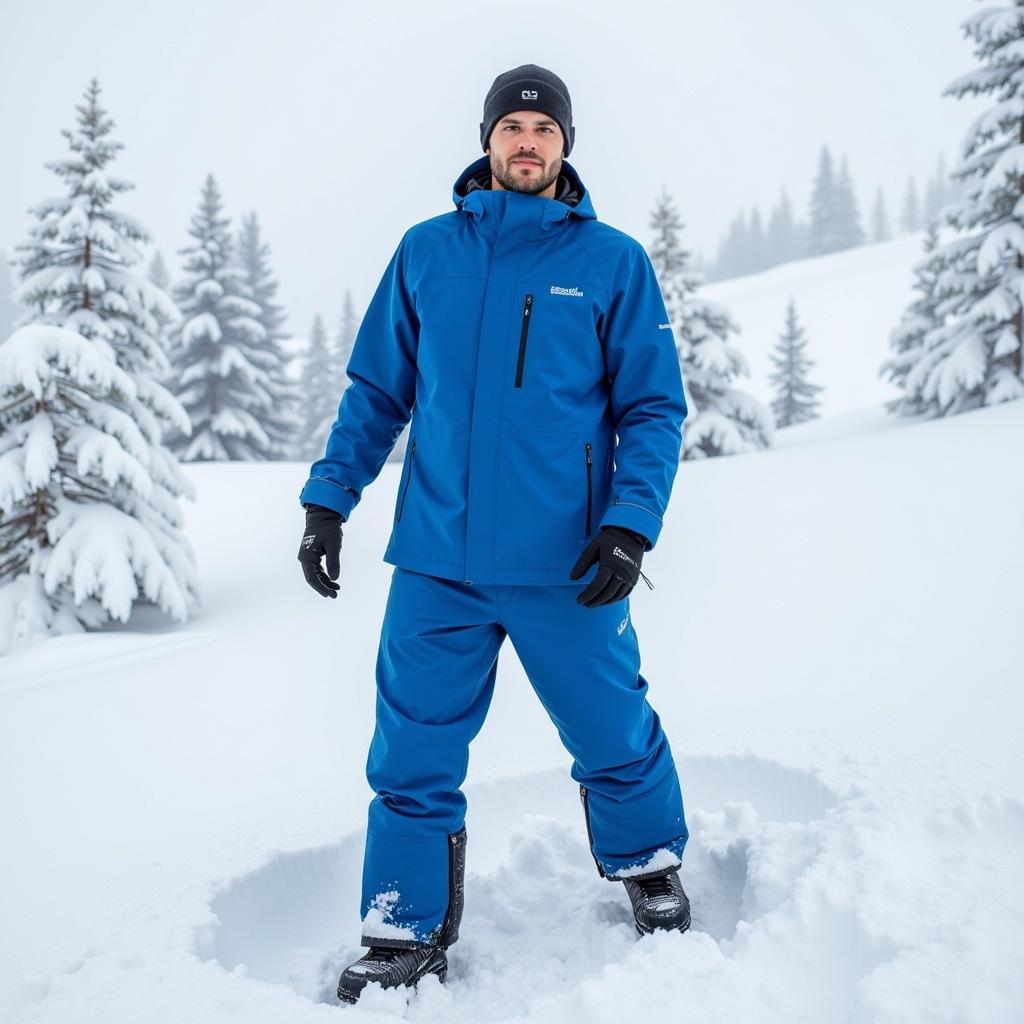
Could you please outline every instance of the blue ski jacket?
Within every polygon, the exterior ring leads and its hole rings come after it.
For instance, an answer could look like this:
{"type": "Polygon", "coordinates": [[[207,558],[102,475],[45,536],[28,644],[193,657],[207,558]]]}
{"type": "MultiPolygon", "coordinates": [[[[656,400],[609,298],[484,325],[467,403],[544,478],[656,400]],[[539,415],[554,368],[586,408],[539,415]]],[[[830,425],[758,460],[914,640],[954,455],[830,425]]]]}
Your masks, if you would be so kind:
{"type": "Polygon", "coordinates": [[[407,423],[410,429],[384,562],[470,584],[580,584],[591,579],[596,565],[579,581],[569,580],[570,569],[595,532],[605,525],[625,526],[647,537],[647,551],[657,543],[678,466],[687,407],[673,333],[654,268],[640,242],[597,219],[589,194],[574,168],[564,160],[555,199],[491,188],[488,155],[465,167],[453,186],[454,211],[420,222],[405,232],[361,321],[347,370],[351,382],[342,396],[323,457],[313,463],[298,500],[332,508],[348,519],[366,486],[376,478],[407,423]]]}

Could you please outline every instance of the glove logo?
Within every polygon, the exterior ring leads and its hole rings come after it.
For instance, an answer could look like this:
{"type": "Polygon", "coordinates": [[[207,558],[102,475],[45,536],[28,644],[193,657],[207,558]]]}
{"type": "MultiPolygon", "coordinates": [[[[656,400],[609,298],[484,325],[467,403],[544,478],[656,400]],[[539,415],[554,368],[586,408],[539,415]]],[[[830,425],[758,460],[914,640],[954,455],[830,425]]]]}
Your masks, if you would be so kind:
{"type": "Polygon", "coordinates": [[[315,539],[315,534],[311,534],[303,537],[302,542],[302,546],[307,549],[311,546],[315,539]]]}
{"type": "Polygon", "coordinates": [[[635,567],[637,565],[636,561],[628,555],[616,545],[613,551],[614,555],[626,561],[635,567]]]}

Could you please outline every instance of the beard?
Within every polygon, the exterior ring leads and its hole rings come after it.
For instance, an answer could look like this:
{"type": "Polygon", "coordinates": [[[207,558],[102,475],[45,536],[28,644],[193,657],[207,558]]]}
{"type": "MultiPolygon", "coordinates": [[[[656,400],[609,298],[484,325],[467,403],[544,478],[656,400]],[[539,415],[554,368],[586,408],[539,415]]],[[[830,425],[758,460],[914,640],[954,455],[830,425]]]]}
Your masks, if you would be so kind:
{"type": "Polygon", "coordinates": [[[491,171],[504,189],[527,194],[537,194],[548,188],[556,179],[561,170],[562,160],[558,160],[550,167],[546,169],[541,165],[537,165],[528,178],[513,167],[511,161],[517,157],[513,154],[505,164],[499,158],[493,157],[491,161],[491,171]]]}

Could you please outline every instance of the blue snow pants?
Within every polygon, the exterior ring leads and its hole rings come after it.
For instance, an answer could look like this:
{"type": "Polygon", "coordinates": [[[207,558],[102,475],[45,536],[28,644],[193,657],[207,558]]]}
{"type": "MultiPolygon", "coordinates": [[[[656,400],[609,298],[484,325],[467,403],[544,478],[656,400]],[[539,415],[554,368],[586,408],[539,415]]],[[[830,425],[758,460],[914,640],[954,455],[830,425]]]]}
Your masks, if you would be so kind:
{"type": "Polygon", "coordinates": [[[370,803],[362,882],[363,945],[413,946],[438,942],[450,913],[450,902],[463,895],[453,891],[453,855],[465,841],[466,800],[460,789],[467,775],[469,744],[482,727],[493,694],[500,646],[508,634],[529,679],[574,760],[570,774],[581,786],[582,812],[597,870],[606,877],[640,874],[657,853],[657,867],[679,864],[688,837],[679,782],[668,740],[647,697],[648,683],[641,673],[638,640],[629,616],[629,598],[588,609],[575,600],[594,573],[571,585],[484,585],[447,579],[395,567],[382,625],[376,671],[377,690],[376,725],[367,760],[367,777],[376,795],[370,803]]]}

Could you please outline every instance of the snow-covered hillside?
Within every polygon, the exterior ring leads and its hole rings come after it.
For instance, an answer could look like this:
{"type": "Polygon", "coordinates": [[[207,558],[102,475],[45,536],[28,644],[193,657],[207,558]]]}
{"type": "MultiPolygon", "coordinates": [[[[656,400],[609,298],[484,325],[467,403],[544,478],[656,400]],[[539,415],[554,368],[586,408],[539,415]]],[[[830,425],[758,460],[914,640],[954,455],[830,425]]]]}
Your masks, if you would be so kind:
{"type": "MultiPolygon", "coordinates": [[[[656,589],[638,588],[630,600],[652,698],[675,747],[691,834],[681,873],[693,904],[693,929],[636,940],[623,890],[595,876],[568,759],[506,642],[492,712],[471,753],[466,914],[445,987],[429,978],[415,995],[369,990],[355,1008],[341,1008],[332,995],[341,966],[359,954],[358,884],[368,789],[362,774],[372,727],[376,645],[392,568],[382,562],[400,467],[387,465],[345,528],[340,598],[325,602],[305,585],[296,558],[303,517],[296,499],[308,467],[297,464],[188,464],[199,500],[185,511],[204,579],[204,611],[185,629],[145,616],[99,634],[57,637],[0,662],[0,814],[6,837],[0,848],[0,1020],[45,1022],[298,1022],[338,1019],[494,1022],[1013,1022],[1024,1014],[1024,979],[1017,965],[1024,914],[1021,613],[1024,402],[918,424],[886,418],[876,405],[781,432],[774,451],[682,465],[661,541],[643,565],[656,589]]],[[[861,324],[818,321],[854,346],[861,324]]],[[[849,369],[878,362],[875,350],[849,357],[849,369]]],[[[867,259],[870,249],[831,259],[867,259]]]]}
{"type": "Polygon", "coordinates": [[[913,296],[913,265],[924,256],[922,231],[886,241],[783,264],[760,273],[706,285],[699,294],[724,304],[742,329],[734,343],[748,360],[751,376],[736,382],[766,404],[772,399],[770,356],[784,327],[787,302],[794,298],[799,321],[806,330],[808,356],[816,363],[808,375],[811,382],[825,387],[820,397],[822,415],[855,410],[894,397],[898,392],[878,373],[881,362],[890,355],[889,336],[913,296]]]}

